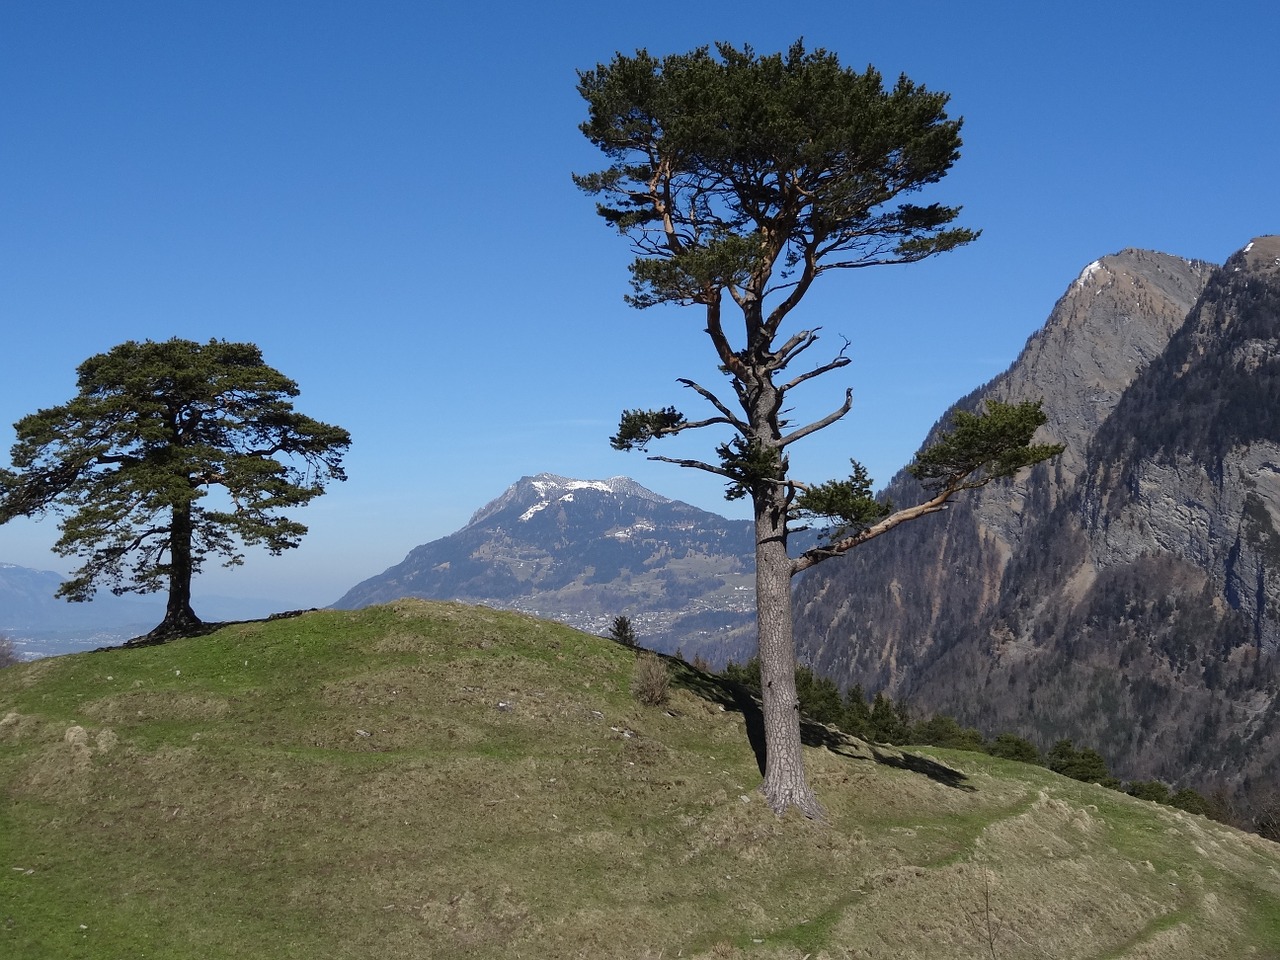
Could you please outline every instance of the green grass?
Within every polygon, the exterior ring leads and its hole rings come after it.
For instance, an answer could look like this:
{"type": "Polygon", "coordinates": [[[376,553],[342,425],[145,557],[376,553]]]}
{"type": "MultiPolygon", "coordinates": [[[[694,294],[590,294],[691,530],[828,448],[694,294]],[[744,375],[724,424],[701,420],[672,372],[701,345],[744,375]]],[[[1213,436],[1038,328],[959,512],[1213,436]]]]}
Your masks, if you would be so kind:
{"type": "Polygon", "coordinates": [[[674,664],[674,693],[666,707],[642,707],[629,693],[636,651],[533,618],[456,605],[400,602],[391,606],[229,626],[211,636],[154,647],[55,658],[0,671],[0,957],[29,958],[433,958],[914,957],[1085,958],[1272,957],[1280,929],[1280,847],[1220,825],[1019,764],[963,752],[927,750],[919,760],[833,736],[805,753],[810,776],[829,814],[825,824],[772,816],[757,793],[758,765],[731,692],[683,664],[674,664]]]}

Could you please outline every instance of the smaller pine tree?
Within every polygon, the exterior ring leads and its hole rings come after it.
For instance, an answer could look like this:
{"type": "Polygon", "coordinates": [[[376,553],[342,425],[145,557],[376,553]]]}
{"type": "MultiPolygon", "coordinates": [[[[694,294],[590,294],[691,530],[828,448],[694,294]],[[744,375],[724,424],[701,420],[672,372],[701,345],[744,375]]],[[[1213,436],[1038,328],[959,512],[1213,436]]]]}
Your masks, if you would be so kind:
{"type": "Polygon", "coordinates": [[[761,684],[760,663],[758,657],[752,657],[744,664],[739,664],[733,661],[729,661],[721,674],[730,682],[744,687],[757,697],[761,695],[761,684]]]}
{"type": "Polygon", "coordinates": [[[861,684],[856,684],[846,692],[842,725],[842,729],[855,736],[865,738],[870,736],[871,724],[871,709],[861,684]]]}
{"type": "Polygon", "coordinates": [[[633,647],[637,645],[637,638],[628,616],[620,615],[614,618],[608,637],[626,646],[633,647]]]}
{"type": "Polygon", "coordinates": [[[1001,733],[988,746],[988,751],[992,756],[1033,764],[1042,764],[1042,759],[1040,753],[1033,743],[1021,737],[1011,733],[1001,733]]]}
{"type": "Polygon", "coordinates": [[[887,697],[882,693],[877,693],[872,705],[870,719],[870,738],[878,742],[892,744],[900,744],[906,742],[908,729],[908,718],[904,704],[895,705],[891,698],[887,697]]]}
{"type": "Polygon", "coordinates": [[[839,725],[843,718],[844,709],[839,690],[833,681],[826,677],[816,675],[809,666],[797,666],[795,673],[798,699],[802,713],[809,718],[825,724],[839,725]]]}

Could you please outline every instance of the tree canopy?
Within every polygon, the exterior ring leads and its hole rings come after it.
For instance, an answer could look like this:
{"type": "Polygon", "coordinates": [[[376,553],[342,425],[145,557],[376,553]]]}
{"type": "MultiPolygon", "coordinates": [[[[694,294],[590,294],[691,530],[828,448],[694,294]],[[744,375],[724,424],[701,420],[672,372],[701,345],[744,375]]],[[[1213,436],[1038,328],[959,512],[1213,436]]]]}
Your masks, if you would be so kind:
{"type": "Polygon", "coordinates": [[[78,394],[68,403],[28,415],[15,424],[17,440],[10,453],[14,470],[0,470],[0,524],[19,516],[59,515],[61,535],[54,548],[62,556],[78,556],[85,562],[57,592],[71,601],[89,600],[101,585],[115,593],[169,590],[168,609],[156,636],[180,633],[201,624],[190,607],[190,581],[208,556],[219,556],[227,566],[243,563],[243,546],[261,546],[273,555],[297,546],[308,528],[278,512],[305,504],[324,492],[326,481],[346,479],[340,462],[351,441],[347,431],[295,412],[290,401],[300,393],[296,383],[266,364],[257,345],[213,340],[203,344],[177,338],[162,342],[126,342],[84,361],[78,368],[78,394]],[[222,495],[214,501],[205,500],[216,487],[222,495]]]}
{"type": "Polygon", "coordinates": [[[712,408],[709,416],[692,420],[674,406],[624,411],[611,444],[619,450],[645,449],[655,440],[704,427],[726,428],[731,436],[715,447],[716,459],[653,458],[719,475],[730,498],[750,497],[756,522],[756,595],[767,752],[764,793],[779,814],[791,804],[814,816],[820,808],[804,780],[800,746],[789,578],[910,520],[944,509],[948,498],[1050,456],[1060,448],[1030,441],[1045,417],[1037,404],[989,404],[978,413],[955,416],[950,430],[916,462],[931,499],[903,510],[875,499],[866,470],[855,460],[849,478],[815,483],[791,477],[787,448],[844,418],[853,406],[850,389],[838,407],[804,425],[793,424],[787,395],[797,387],[848,365],[850,344],[798,371],[791,370],[818,341],[819,328],[785,329],[783,325],[819,276],[834,270],[912,263],[966,245],[979,234],[956,223],[959,207],[909,202],[914,194],[942,179],[959,155],[961,121],[946,115],[948,97],[901,77],[889,88],[874,67],[861,72],[842,66],[835,54],[796,43],[784,54],[761,55],[723,43],[659,58],[641,50],[579,73],[579,89],[589,112],[580,129],[609,161],[604,169],[574,176],[578,187],[598,198],[597,211],[632,247],[630,304],[640,309],[667,303],[700,308],[716,359],[734,394],[728,401],[692,378],[678,381],[712,408]],[[789,530],[812,521],[827,524],[825,541],[793,558],[786,551],[789,530]],[[742,326],[725,324],[724,309],[738,312],[742,326]]]}

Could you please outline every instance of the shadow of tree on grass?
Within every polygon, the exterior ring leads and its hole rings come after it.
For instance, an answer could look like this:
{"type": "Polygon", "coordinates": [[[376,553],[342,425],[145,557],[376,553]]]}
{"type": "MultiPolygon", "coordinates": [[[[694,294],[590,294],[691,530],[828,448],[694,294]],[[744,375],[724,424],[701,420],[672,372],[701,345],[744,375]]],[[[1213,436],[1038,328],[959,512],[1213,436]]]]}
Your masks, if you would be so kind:
{"type": "MultiPolygon", "coordinates": [[[[802,718],[801,725],[802,740],[805,745],[823,748],[850,759],[868,761],[919,774],[954,789],[975,793],[976,787],[969,783],[967,775],[940,762],[890,746],[870,743],[824,724],[802,718]]],[[[766,752],[763,716],[760,702],[747,688],[696,668],[680,660],[667,657],[672,669],[672,684],[743,716],[749,742],[762,777],[765,770],[766,752]]]]}

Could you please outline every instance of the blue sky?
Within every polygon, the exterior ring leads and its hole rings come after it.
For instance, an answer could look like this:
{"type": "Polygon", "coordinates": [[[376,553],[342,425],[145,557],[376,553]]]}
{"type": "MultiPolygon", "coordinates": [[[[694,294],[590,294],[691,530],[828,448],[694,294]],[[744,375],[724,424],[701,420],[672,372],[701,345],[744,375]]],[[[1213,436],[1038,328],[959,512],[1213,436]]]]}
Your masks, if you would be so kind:
{"type": "MultiPolygon", "coordinates": [[[[217,338],[258,342],[268,362],[300,382],[299,410],[350,429],[349,480],[296,515],[312,529],[300,549],[228,572],[212,567],[196,585],[200,592],[270,597],[290,606],[324,605],[419,544],[450,533],[520,476],[547,471],[587,480],[627,473],[662,494],[737,517],[714,478],[609,449],[621,408],[695,404],[676,377],[720,383],[698,314],[673,308],[636,312],[623,304],[630,253],[569,178],[602,164],[576,126],[585,117],[574,74],[623,51],[679,52],[720,39],[772,53],[800,36],[859,69],[868,64],[952,95],[950,114],[965,117],[963,156],[946,180],[920,199],[964,205],[963,224],[984,230],[978,243],[925,264],[825,275],[796,316],[806,326],[821,325],[832,350],[847,336],[854,364],[797,393],[798,414],[824,415],[852,385],[856,406],[843,423],[792,449],[797,476],[815,481],[845,475],[849,456],[864,461],[879,485],[908,460],[943,408],[1008,365],[1081,269],[1099,256],[1136,246],[1219,263],[1255,235],[1280,232],[1280,99],[1276,87],[1280,12],[1274,3],[871,3],[657,0],[638,7],[587,2],[429,4],[418,2],[18,2],[0,4],[0,458],[20,416],[70,399],[79,362],[126,339],[217,338]]],[[[55,518],[0,526],[0,561],[67,572],[73,564],[51,553],[55,518]]],[[[718,440],[703,432],[669,455],[705,455],[718,440]]]]}

